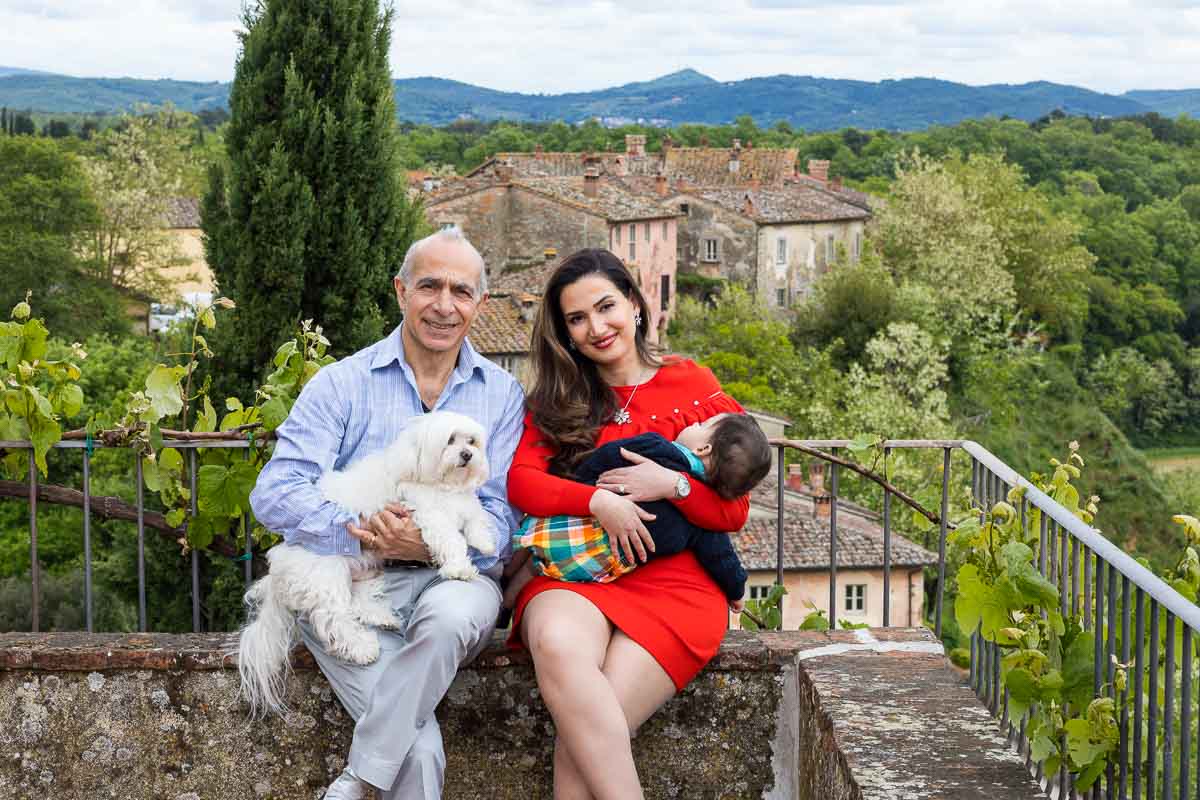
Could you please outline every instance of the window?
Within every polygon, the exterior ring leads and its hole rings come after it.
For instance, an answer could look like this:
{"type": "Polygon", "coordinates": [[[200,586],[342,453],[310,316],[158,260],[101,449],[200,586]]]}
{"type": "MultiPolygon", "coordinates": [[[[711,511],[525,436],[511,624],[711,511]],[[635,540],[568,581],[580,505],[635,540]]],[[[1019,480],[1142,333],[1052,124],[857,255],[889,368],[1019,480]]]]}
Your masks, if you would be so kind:
{"type": "Polygon", "coordinates": [[[748,587],[749,593],[749,599],[759,601],[767,599],[774,585],[767,585],[753,585],[748,587]]]}
{"type": "Polygon", "coordinates": [[[777,240],[776,265],[785,265],[787,262],[787,242],[786,238],[780,237],[777,240]]]}
{"type": "Polygon", "coordinates": [[[781,307],[785,307],[788,305],[787,300],[787,288],[777,288],[777,305],[781,307]]]}
{"type": "Polygon", "coordinates": [[[648,223],[644,223],[644,239],[646,242],[650,242],[651,236],[650,227],[650,223],[646,222],[648,223]]]}
{"type": "Polygon", "coordinates": [[[685,215],[687,215],[690,213],[689,208],[689,204],[685,203],[681,203],[679,207],[681,212],[685,215]]]}
{"type": "Polygon", "coordinates": [[[835,258],[835,238],[833,234],[829,234],[826,239],[826,264],[828,265],[832,264],[835,258]]]}
{"type": "Polygon", "coordinates": [[[671,290],[670,283],[670,275],[660,275],[661,287],[660,291],[661,299],[661,310],[666,312],[669,308],[670,302],[670,294],[671,290]]]}
{"type": "Polygon", "coordinates": [[[856,262],[861,258],[862,246],[862,232],[856,232],[854,239],[854,248],[853,257],[856,262]]]}
{"type": "Polygon", "coordinates": [[[703,255],[701,260],[712,262],[718,261],[719,252],[718,243],[718,239],[714,238],[703,239],[703,255]]]}
{"type": "Polygon", "coordinates": [[[667,241],[669,237],[669,226],[667,221],[662,222],[662,233],[663,241],[667,241]]]}
{"type": "Polygon", "coordinates": [[[636,261],[636,246],[635,242],[631,241],[629,243],[629,261],[636,261]]]}
{"type": "Polygon", "coordinates": [[[865,613],[865,602],[866,584],[849,584],[845,586],[845,612],[865,613]]]}
{"type": "Polygon", "coordinates": [[[629,239],[630,243],[636,242],[636,225],[632,223],[629,226],[629,239]]]}
{"type": "Polygon", "coordinates": [[[618,248],[621,244],[621,228],[619,225],[613,227],[615,238],[615,244],[618,248]]]}

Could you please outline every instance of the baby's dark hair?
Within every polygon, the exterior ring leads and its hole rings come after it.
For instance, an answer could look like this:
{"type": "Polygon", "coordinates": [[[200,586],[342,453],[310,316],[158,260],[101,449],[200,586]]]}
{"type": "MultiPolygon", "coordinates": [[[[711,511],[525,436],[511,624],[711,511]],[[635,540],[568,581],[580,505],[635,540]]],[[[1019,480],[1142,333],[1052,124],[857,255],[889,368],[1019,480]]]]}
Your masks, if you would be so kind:
{"type": "Polygon", "coordinates": [[[755,420],[747,414],[731,413],[721,418],[715,425],[710,442],[712,447],[711,466],[706,475],[707,482],[722,498],[731,499],[744,495],[756,486],[769,472],[771,461],[771,448],[765,435],[755,420]]]}

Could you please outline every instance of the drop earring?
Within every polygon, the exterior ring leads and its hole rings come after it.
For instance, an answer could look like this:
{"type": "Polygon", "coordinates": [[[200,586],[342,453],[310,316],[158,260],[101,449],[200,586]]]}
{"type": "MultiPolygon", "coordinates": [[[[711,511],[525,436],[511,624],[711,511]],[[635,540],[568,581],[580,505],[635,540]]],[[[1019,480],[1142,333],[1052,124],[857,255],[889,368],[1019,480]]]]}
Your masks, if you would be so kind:
{"type": "Polygon", "coordinates": [[[635,325],[635,327],[639,328],[641,327],[643,318],[639,310],[637,313],[636,311],[633,318],[635,325]]]}

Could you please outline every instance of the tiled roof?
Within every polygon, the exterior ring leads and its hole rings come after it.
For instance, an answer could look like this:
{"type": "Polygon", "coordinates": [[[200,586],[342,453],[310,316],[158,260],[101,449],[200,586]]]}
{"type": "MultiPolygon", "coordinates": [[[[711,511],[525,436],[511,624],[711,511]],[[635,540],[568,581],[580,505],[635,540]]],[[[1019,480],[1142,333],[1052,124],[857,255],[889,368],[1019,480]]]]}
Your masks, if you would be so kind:
{"type": "Polygon", "coordinates": [[[880,199],[868,194],[845,186],[841,186],[831,183],[826,183],[807,175],[799,174],[795,177],[794,182],[812,187],[830,194],[842,201],[866,210],[870,211],[879,205],[880,199]]]}
{"type": "MultiPolygon", "coordinates": [[[[806,510],[796,509],[785,512],[783,551],[783,567],[789,570],[824,570],[829,568],[830,527],[828,518],[814,517],[806,510]]],[[[876,523],[839,513],[837,545],[839,569],[864,568],[882,568],[884,556],[882,531],[876,523]]],[[[777,522],[774,517],[766,518],[752,516],[740,533],[732,535],[734,545],[746,570],[775,569],[777,556],[777,522]]],[[[891,562],[894,567],[916,567],[937,563],[937,555],[893,532],[891,538],[891,562]]]]}
{"type": "Polygon", "coordinates": [[[761,224],[776,224],[796,222],[805,223],[868,219],[871,213],[860,207],[838,199],[829,193],[803,184],[793,183],[776,187],[764,188],[704,188],[685,192],[746,216],[761,224]]]}
{"type": "Polygon", "coordinates": [[[427,208],[486,189],[504,184],[489,176],[471,178],[457,178],[447,179],[438,187],[426,195],[425,206],[427,208]]]}
{"type": "Polygon", "coordinates": [[[585,177],[573,177],[514,178],[513,185],[602,216],[611,221],[623,221],[649,219],[658,219],[677,216],[677,212],[667,209],[632,192],[618,181],[599,176],[595,197],[586,196],[584,187],[585,177]]]}
{"type": "Polygon", "coordinates": [[[515,177],[558,177],[581,176],[588,164],[599,168],[602,175],[655,175],[661,164],[661,157],[657,154],[634,156],[621,152],[507,152],[500,153],[469,172],[468,177],[489,174],[500,168],[509,167],[515,177]]]}
{"type": "Polygon", "coordinates": [[[198,199],[187,197],[174,197],[169,199],[166,214],[166,227],[176,229],[192,229],[201,227],[199,204],[198,199]]]}
{"type": "Polygon", "coordinates": [[[532,267],[528,267],[517,271],[505,272],[489,280],[489,289],[492,293],[501,294],[514,294],[525,293],[537,295],[541,294],[546,283],[557,264],[557,260],[550,260],[532,267]]]}
{"type": "MultiPolygon", "coordinates": [[[[494,294],[481,308],[471,327],[469,338],[473,346],[483,355],[519,353],[529,353],[533,323],[522,320],[520,306],[523,298],[519,296],[499,295],[494,294]]],[[[530,297],[525,301],[534,303],[535,310],[540,298],[530,297]]]]}
{"type": "Polygon", "coordinates": [[[794,175],[798,151],[794,149],[741,149],[737,151],[724,148],[671,148],[666,151],[663,166],[664,173],[672,178],[681,178],[698,185],[707,186],[719,186],[742,185],[755,180],[764,185],[778,184],[794,175]],[[735,172],[729,168],[735,153],[738,168],[735,172]]]}

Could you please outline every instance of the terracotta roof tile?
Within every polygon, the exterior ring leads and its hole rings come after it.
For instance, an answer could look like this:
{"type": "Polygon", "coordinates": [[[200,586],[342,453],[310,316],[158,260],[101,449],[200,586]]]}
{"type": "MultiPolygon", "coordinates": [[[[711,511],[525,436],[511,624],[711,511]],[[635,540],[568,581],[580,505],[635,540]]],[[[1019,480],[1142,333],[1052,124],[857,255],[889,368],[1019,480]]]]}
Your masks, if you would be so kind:
{"type": "MultiPolygon", "coordinates": [[[[522,319],[520,307],[523,299],[518,296],[494,295],[482,307],[472,325],[469,338],[473,346],[483,355],[522,353],[528,353],[532,331],[532,323],[522,319]]],[[[541,299],[531,298],[526,302],[532,302],[535,310],[541,299]]]]}
{"type": "Polygon", "coordinates": [[[685,192],[736,212],[743,214],[762,224],[775,224],[797,222],[821,222],[866,219],[870,218],[870,213],[860,207],[838,199],[829,193],[804,184],[793,183],[788,185],[766,188],[704,188],[685,192]]]}
{"type": "Polygon", "coordinates": [[[547,281],[557,264],[557,260],[551,260],[535,266],[526,268],[516,271],[505,272],[491,279],[489,283],[490,291],[497,294],[509,294],[526,293],[540,296],[547,281]]]}
{"type": "Polygon", "coordinates": [[[658,219],[677,216],[677,212],[665,208],[631,191],[618,181],[599,176],[595,197],[586,196],[584,185],[586,179],[582,176],[574,177],[532,178],[526,177],[514,178],[513,185],[560,201],[578,208],[596,213],[610,221],[622,221],[648,219],[658,219]]]}

